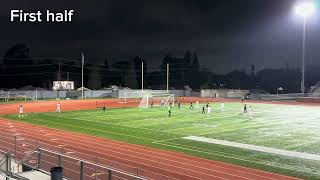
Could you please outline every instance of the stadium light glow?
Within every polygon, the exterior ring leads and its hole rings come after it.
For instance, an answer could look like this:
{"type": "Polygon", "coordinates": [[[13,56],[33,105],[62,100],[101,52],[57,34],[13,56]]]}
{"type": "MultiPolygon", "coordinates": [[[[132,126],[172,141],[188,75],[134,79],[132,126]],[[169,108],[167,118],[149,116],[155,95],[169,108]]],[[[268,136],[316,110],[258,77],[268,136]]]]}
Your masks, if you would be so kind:
{"type": "Polygon", "coordinates": [[[306,45],[306,37],[305,39],[306,33],[306,23],[307,19],[311,17],[315,12],[316,10],[316,5],[312,2],[314,1],[308,0],[310,1],[302,1],[297,3],[294,7],[294,11],[296,15],[303,18],[303,39],[302,44],[303,42],[302,49],[302,67],[301,88],[300,86],[302,94],[306,93],[305,92],[305,63],[306,45]]]}
{"type": "Polygon", "coordinates": [[[300,2],[295,5],[294,10],[295,14],[298,16],[305,18],[311,17],[315,12],[315,4],[313,2],[309,1],[305,2],[300,2]]]}

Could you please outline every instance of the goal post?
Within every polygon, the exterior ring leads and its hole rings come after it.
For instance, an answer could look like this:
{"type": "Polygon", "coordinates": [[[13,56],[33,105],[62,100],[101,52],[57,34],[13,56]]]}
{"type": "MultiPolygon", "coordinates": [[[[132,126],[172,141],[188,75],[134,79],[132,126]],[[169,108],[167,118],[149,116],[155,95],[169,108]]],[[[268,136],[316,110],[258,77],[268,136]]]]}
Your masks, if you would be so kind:
{"type": "Polygon", "coordinates": [[[148,108],[152,106],[166,106],[170,105],[170,104],[174,106],[175,97],[174,94],[170,94],[166,93],[162,94],[156,93],[148,93],[143,95],[141,100],[139,104],[139,107],[142,108],[148,108]]]}
{"type": "Polygon", "coordinates": [[[22,101],[33,100],[33,99],[26,96],[27,95],[19,94],[12,94],[8,93],[4,95],[1,95],[0,93],[0,101],[6,102],[13,101],[22,101]]]}

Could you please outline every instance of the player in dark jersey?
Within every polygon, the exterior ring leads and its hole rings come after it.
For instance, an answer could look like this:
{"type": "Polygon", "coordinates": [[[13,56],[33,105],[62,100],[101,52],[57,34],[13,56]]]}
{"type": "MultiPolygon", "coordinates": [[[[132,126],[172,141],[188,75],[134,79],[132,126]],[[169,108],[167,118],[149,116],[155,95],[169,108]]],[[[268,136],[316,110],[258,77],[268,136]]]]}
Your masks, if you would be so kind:
{"type": "Polygon", "coordinates": [[[205,114],[205,106],[203,106],[202,109],[202,114],[205,114]]]}
{"type": "Polygon", "coordinates": [[[105,103],[102,108],[102,113],[105,113],[106,109],[105,103]]]}
{"type": "Polygon", "coordinates": [[[191,100],[190,105],[190,109],[193,109],[193,102],[191,100]]]}
{"type": "Polygon", "coordinates": [[[248,105],[244,104],[243,112],[244,114],[247,113],[247,106],[248,105]]]}

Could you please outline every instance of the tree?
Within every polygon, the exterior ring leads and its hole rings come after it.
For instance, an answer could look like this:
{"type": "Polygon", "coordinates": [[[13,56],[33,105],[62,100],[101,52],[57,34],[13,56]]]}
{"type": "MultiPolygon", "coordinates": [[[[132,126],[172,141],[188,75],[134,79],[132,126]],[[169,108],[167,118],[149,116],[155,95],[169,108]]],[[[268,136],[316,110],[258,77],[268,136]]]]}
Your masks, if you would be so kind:
{"type": "Polygon", "coordinates": [[[162,70],[166,70],[168,62],[170,64],[174,63],[173,62],[173,58],[174,59],[169,52],[163,59],[163,60],[160,67],[162,70]]]}
{"type": "Polygon", "coordinates": [[[200,68],[200,65],[198,57],[195,51],[193,54],[193,61],[192,66],[195,72],[199,72],[200,68]]]}
{"type": "Polygon", "coordinates": [[[5,83],[7,87],[12,87],[16,88],[21,87],[28,85],[36,85],[41,81],[43,77],[41,76],[37,78],[31,75],[28,74],[33,72],[33,73],[37,72],[32,66],[28,66],[33,64],[33,60],[30,56],[30,50],[27,46],[26,44],[17,44],[13,46],[5,53],[3,63],[4,67],[2,73],[8,75],[5,77],[6,78],[1,80],[1,81],[5,80],[7,82],[5,83]],[[20,75],[23,79],[23,81],[17,81],[18,78],[15,76],[20,75]]]}
{"type": "Polygon", "coordinates": [[[17,44],[12,47],[5,53],[4,60],[4,64],[8,66],[13,65],[24,65],[33,64],[33,62],[30,56],[30,50],[27,46],[26,44],[17,44]]]}
{"type": "Polygon", "coordinates": [[[88,74],[87,73],[88,78],[87,82],[88,86],[88,88],[93,89],[100,89],[101,87],[102,77],[100,73],[98,72],[100,72],[99,67],[98,65],[89,65],[90,68],[88,74]]]}
{"type": "Polygon", "coordinates": [[[134,64],[134,60],[132,59],[128,61],[128,64],[127,69],[125,73],[124,83],[125,85],[126,86],[130,88],[137,88],[137,82],[135,68],[134,64]]]}
{"type": "Polygon", "coordinates": [[[105,58],[104,63],[104,65],[105,69],[109,69],[109,63],[108,58],[105,58]]]}
{"type": "Polygon", "coordinates": [[[184,58],[182,59],[184,59],[186,63],[191,63],[192,56],[190,51],[188,50],[184,56],[184,58]]]}
{"type": "Polygon", "coordinates": [[[192,57],[191,52],[188,50],[185,55],[184,58],[185,62],[187,63],[191,63],[192,57]]]}

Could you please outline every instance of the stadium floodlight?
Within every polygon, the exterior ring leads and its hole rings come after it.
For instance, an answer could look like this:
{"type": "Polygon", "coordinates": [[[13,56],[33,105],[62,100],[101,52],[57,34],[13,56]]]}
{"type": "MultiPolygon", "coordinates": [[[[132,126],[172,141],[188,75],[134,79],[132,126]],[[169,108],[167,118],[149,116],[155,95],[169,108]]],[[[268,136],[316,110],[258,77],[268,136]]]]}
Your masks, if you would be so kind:
{"type": "Polygon", "coordinates": [[[303,33],[302,58],[302,70],[301,87],[301,91],[303,95],[305,92],[305,59],[306,45],[305,41],[306,27],[306,19],[309,18],[315,13],[316,9],[315,4],[311,1],[303,1],[298,3],[297,3],[294,8],[294,11],[297,16],[302,17],[303,17],[303,33]]]}
{"type": "Polygon", "coordinates": [[[305,18],[311,17],[315,12],[315,8],[316,10],[314,3],[310,1],[306,1],[304,2],[300,2],[295,5],[294,10],[295,14],[298,16],[305,18]]]}

